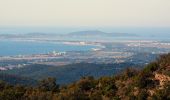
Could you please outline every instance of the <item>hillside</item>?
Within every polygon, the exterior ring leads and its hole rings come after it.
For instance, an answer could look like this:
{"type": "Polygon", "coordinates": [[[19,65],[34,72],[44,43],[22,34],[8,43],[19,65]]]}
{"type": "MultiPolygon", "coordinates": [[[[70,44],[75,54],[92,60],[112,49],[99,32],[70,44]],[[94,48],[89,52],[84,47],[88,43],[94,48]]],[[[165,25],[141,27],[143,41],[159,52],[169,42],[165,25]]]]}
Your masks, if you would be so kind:
{"type": "Polygon", "coordinates": [[[3,81],[4,81],[10,84],[17,85],[15,84],[25,85],[32,86],[37,84],[37,81],[33,79],[26,77],[22,77],[18,75],[19,76],[15,75],[2,73],[0,73],[0,80],[3,81]]]}
{"type": "Polygon", "coordinates": [[[95,78],[89,76],[87,77],[82,77],[80,80],[68,85],[62,86],[60,86],[56,84],[56,80],[53,78],[48,78],[41,81],[39,83],[36,87],[32,87],[14,86],[8,85],[2,82],[0,84],[1,91],[0,92],[0,99],[5,100],[169,100],[170,98],[170,54],[166,54],[168,55],[162,55],[158,60],[147,65],[144,69],[140,70],[133,69],[131,68],[127,68],[126,70],[119,74],[111,77],[101,77],[98,79],[93,79],[95,78]]]}
{"type": "MultiPolygon", "coordinates": [[[[10,74],[14,75],[19,76],[29,77],[34,79],[37,80],[49,77],[53,77],[56,78],[58,83],[61,84],[66,84],[74,82],[80,79],[81,77],[86,76],[92,76],[96,78],[103,76],[112,76],[112,75],[117,73],[130,66],[136,66],[132,63],[128,63],[112,64],[103,64],[85,63],[75,63],[77,64],[72,64],[61,66],[53,66],[47,65],[35,64],[29,65],[19,69],[16,69],[8,70],[0,72],[0,73],[4,74],[2,73],[10,74]]],[[[1,76],[0,78],[1,80],[1,76]]]]}

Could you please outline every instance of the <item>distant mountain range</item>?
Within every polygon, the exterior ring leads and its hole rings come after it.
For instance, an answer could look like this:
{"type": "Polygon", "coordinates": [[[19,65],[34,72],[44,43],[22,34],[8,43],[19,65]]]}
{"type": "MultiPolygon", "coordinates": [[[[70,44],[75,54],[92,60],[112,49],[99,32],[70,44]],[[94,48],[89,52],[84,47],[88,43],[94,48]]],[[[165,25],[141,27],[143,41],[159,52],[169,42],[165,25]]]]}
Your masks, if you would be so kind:
{"type": "Polygon", "coordinates": [[[73,32],[66,35],[73,36],[108,36],[111,37],[109,36],[116,37],[134,37],[139,35],[127,33],[109,33],[96,30],[91,30],[93,31],[81,31],[73,32]]]}
{"type": "Polygon", "coordinates": [[[92,30],[90,31],[80,31],[72,32],[67,34],[63,34],[47,33],[35,33],[19,34],[0,34],[0,38],[21,38],[36,37],[42,38],[45,37],[55,37],[59,36],[60,37],[71,36],[75,36],[82,37],[87,36],[91,37],[90,36],[94,37],[98,36],[96,37],[104,37],[102,36],[109,37],[136,37],[139,35],[128,33],[109,33],[101,31],[96,30],[92,30]]]}

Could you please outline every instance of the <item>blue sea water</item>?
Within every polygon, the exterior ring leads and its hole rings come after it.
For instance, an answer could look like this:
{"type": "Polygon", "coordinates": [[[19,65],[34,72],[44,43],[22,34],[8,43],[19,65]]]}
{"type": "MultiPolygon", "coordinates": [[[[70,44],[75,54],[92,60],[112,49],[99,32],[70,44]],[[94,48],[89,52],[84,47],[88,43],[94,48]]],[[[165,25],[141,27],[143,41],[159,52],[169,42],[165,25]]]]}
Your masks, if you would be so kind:
{"type": "Polygon", "coordinates": [[[20,41],[4,40],[0,40],[0,56],[10,56],[23,55],[40,54],[44,54],[54,51],[62,52],[67,51],[87,51],[92,49],[90,48],[94,48],[97,46],[86,45],[80,46],[82,45],[69,45],[61,43],[55,43],[45,42],[29,41],[20,41]]]}

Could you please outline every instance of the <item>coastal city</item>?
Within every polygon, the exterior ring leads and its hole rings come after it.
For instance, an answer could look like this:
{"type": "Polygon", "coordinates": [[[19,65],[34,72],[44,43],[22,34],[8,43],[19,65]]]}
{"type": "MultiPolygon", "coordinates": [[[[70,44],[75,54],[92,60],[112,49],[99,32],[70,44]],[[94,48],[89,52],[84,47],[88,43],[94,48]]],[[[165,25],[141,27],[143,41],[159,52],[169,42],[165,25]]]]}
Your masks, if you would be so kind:
{"type": "Polygon", "coordinates": [[[65,52],[52,51],[46,54],[40,54],[26,55],[6,56],[1,56],[0,59],[0,70],[9,70],[17,68],[22,68],[29,65],[34,64],[50,65],[57,66],[67,65],[77,63],[86,63],[105,64],[110,64],[119,63],[132,62],[137,65],[144,65],[154,60],[161,54],[168,53],[170,50],[170,42],[150,41],[143,40],[139,41],[135,40],[136,41],[130,40],[132,41],[126,41],[106,42],[93,42],[73,41],[65,41],[62,43],[69,45],[94,45],[97,47],[95,48],[91,48],[90,50],[86,51],[63,51],[65,52]],[[147,60],[145,59],[147,56],[147,60]]]}

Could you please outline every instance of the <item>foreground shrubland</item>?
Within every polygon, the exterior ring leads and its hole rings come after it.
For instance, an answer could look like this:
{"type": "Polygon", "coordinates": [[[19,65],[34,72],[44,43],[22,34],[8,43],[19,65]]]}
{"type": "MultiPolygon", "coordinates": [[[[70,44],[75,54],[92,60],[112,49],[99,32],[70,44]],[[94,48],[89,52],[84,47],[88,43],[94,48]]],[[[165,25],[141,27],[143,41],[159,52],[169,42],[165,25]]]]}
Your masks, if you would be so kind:
{"type": "Polygon", "coordinates": [[[166,100],[170,99],[170,54],[165,54],[167,55],[163,55],[158,59],[154,62],[152,62],[145,67],[144,69],[140,70],[129,68],[126,69],[126,70],[119,74],[111,77],[102,77],[98,79],[94,79],[94,78],[90,76],[86,77],[82,77],[79,81],[63,86],[59,86],[54,78],[48,78],[40,81],[37,86],[32,87],[27,86],[13,85],[8,84],[2,81],[0,83],[0,100],[146,100],[166,100]]]}

